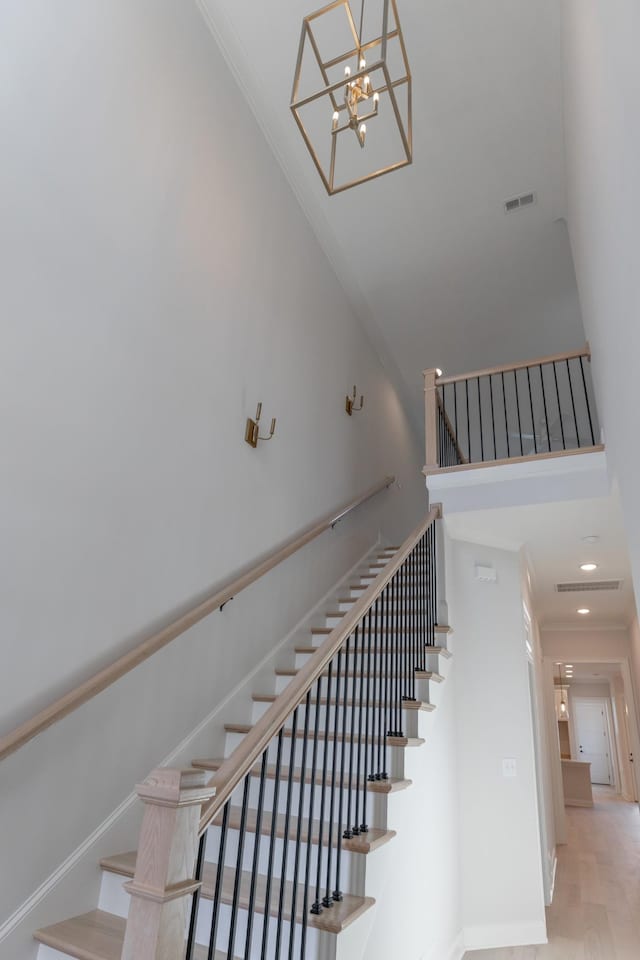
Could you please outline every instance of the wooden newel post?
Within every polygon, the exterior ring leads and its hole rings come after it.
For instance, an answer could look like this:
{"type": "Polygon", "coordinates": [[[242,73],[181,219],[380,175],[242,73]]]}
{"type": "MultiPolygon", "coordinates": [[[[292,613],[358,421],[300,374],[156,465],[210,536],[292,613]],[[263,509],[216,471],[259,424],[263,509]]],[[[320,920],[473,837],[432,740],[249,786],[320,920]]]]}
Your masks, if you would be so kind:
{"type": "Polygon", "coordinates": [[[425,409],[425,466],[424,470],[425,474],[439,469],[438,442],[437,399],[437,388],[436,383],[438,371],[434,368],[423,371],[424,381],[425,409]]]}
{"type": "Polygon", "coordinates": [[[204,771],[156,768],[136,790],[145,805],[138,849],[134,879],[125,885],[131,899],[121,960],[173,960],[184,955],[186,922],[191,903],[189,895],[200,886],[193,878],[197,850],[201,805],[215,795],[215,788],[206,785],[209,775],[204,771]]]}

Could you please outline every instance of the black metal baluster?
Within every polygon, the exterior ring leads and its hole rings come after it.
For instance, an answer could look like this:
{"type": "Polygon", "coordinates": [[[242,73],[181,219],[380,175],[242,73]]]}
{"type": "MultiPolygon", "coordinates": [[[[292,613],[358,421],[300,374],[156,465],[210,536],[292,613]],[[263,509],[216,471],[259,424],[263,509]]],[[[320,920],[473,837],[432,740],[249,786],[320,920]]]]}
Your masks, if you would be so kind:
{"type": "MultiPolygon", "coordinates": [[[[285,811],[284,825],[282,843],[282,850],[276,934],[275,957],[279,959],[281,945],[285,906],[286,874],[288,858],[293,790],[293,786],[295,774],[295,762],[297,738],[297,730],[298,708],[293,711],[291,728],[285,811]]],[[[292,918],[291,922],[293,927],[296,921],[292,918]]]]}
{"type": "MultiPolygon", "coordinates": [[[[313,848],[314,835],[314,804],[318,757],[318,745],[320,737],[320,711],[322,700],[322,675],[318,678],[317,685],[316,707],[315,711],[312,756],[310,796],[308,827],[308,846],[305,882],[305,903],[310,882],[310,872],[311,852],[313,848]]],[[[316,883],[316,895],[309,912],[315,915],[322,913],[322,905],[318,892],[320,883],[316,883]]],[[[321,862],[321,848],[318,844],[316,867],[319,876],[319,866],[321,862]]],[[[330,698],[330,687],[327,693],[327,702],[330,698]]],[[[320,788],[324,790],[324,781],[320,788]]],[[[326,756],[326,741],[325,743],[325,758],[326,756]]]]}
{"type": "Polygon", "coordinates": [[[274,785],[271,820],[267,875],[265,893],[264,917],[261,950],[261,958],[267,958],[268,938],[270,923],[270,912],[272,881],[274,870],[274,863],[277,838],[277,828],[282,756],[283,738],[282,728],[277,735],[277,746],[274,777],[274,785]]]}
{"type": "Polygon", "coordinates": [[[491,415],[492,429],[494,452],[494,460],[498,459],[497,456],[496,431],[495,426],[495,420],[494,401],[492,383],[493,378],[491,374],[488,378],[489,384],[490,397],[491,405],[491,415]]]}
{"type": "Polygon", "coordinates": [[[480,386],[480,377],[477,377],[477,388],[478,400],[479,420],[480,438],[481,454],[481,462],[484,462],[484,448],[483,427],[482,408],[482,404],[480,386]]]}
{"type": "Polygon", "coordinates": [[[390,728],[389,691],[389,676],[391,659],[392,643],[389,627],[389,607],[391,595],[390,590],[390,583],[388,583],[383,592],[383,633],[385,638],[384,679],[384,685],[382,710],[383,716],[383,765],[381,775],[381,779],[388,780],[387,763],[387,739],[390,728]]]}
{"type": "MultiPolygon", "coordinates": [[[[372,658],[372,609],[369,608],[366,618],[367,648],[366,687],[366,698],[364,702],[365,716],[364,755],[363,785],[362,792],[362,813],[360,823],[360,833],[368,833],[368,826],[366,813],[367,809],[368,781],[375,778],[372,773],[373,766],[372,762],[373,754],[371,748],[373,744],[373,730],[371,740],[369,736],[371,708],[371,680],[372,658]]],[[[363,657],[363,671],[364,669],[364,655],[363,657]]]]}
{"type": "MultiPolygon", "coordinates": [[[[347,713],[349,682],[349,654],[350,638],[347,636],[345,644],[345,674],[343,690],[342,729],[340,769],[340,782],[342,786],[339,796],[339,802],[337,832],[336,870],[333,898],[337,903],[343,899],[340,874],[344,817],[344,791],[347,790],[348,806],[350,810],[352,787],[351,774],[350,770],[348,784],[345,788],[345,764],[347,729],[347,713]]],[[[348,812],[346,822],[348,827],[350,820],[348,812]]]]}
{"type": "MultiPolygon", "coordinates": [[[[354,769],[355,734],[356,724],[356,674],[358,655],[358,646],[359,626],[355,626],[354,637],[353,674],[350,678],[350,669],[347,661],[347,688],[351,678],[351,722],[349,734],[349,788],[347,809],[346,828],[342,836],[346,839],[351,839],[353,835],[352,823],[357,819],[357,811],[352,818],[352,799],[354,792],[354,781],[353,777],[354,769]]],[[[358,795],[359,785],[356,779],[355,786],[355,811],[358,807],[358,795]]]]}
{"type": "MultiPolygon", "coordinates": [[[[364,792],[366,780],[366,770],[363,771],[362,752],[363,717],[366,645],[366,618],[370,616],[369,610],[361,623],[361,645],[360,656],[359,677],[357,677],[357,663],[354,667],[354,697],[356,689],[356,680],[359,679],[359,694],[357,706],[358,713],[357,754],[357,769],[356,778],[357,782],[356,795],[356,802],[354,812],[354,824],[352,828],[354,837],[360,834],[359,816],[360,812],[360,793],[364,792]]],[[[352,731],[352,736],[356,735],[352,731]]]]}
{"type": "MultiPolygon", "coordinates": [[[[337,788],[342,796],[343,784],[341,779],[338,785],[337,755],[340,738],[339,725],[339,708],[340,680],[342,661],[342,648],[339,649],[336,659],[335,693],[333,739],[330,794],[329,815],[329,823],[327,845],[326,890],[323,905],[327,907],[333,906],[334,900],[331,889],[331,875],[334,832],[335,794],[337,788]]],[[[327,703],[327,730],[329,725],[330,713],[330,699],[327,703]]],[[[338,843],[341,836],[338,827],[338,843]]],[[[344,740],[342,746],[344,751],[344,740]]]]}
{"type": "Polygon", "coordinates": [[[471,452],[471,445],[470,422],[469,399],[469,380],[465,380],[465,385],[466,405],[467,421],[467,432],[468,448],[469,454],[468,459],[469,463],[473,462],[471,452]]]}
{"type": "Polygon", "coordinates": [[[244,781],[243,794],[239,829],[238,846],[231,911],[227,956],[227,960],[233,960],[234,955],[237,920],[239,905],[244,845],[247,827],[246,827],[251,774],[247,774],[244,781]]]}
{"type": "MultiPolygon", "coordinates": [[[[316,704],[314,723],[312,757],[310,779],[309,812],[307,830],[307,844],[303,900],[300,958],[305,957],[308,916],[309,912],[316,914],[322,913],[322,908],[319,904],[315,910],[315,904],[309,910],[309,897],[312,853],[314,839],[313,835],[314,815],[314,797],[316,777],[317,755],[319,728],[319,708],[322,698],[322,675],[317,679],[315,696],[316,704]]],[[[268,960],[263,952],[262,960],[268,960]]]]}
{"type": "Polygon", "coordinates": [[[553,367],[556,394],[558,409],[558,413],[560,425],[563,450],[567,450],[565,436],[562,413],[560,396],[557,373],[557,366],[555,361],[553,367]]]}
{"type": "Polygon", "coordinates": [[[511,457],[510,448],[509,427],[507,410],[504,371],[501,374],[502,391],[505,423],[505,427],[507,448],[507,457],[511,457]]]}
{"type": "Polygon", "coordinates": [[[231,804],[228,800],[224,807],[222,817],[217,867],[216,870],[216,879],[214,893],[207,960],[213,960],[215,954],[221,897],[223,884],[225,859],[226,853],[226,844],[228,832],[229,813],[231,804]]]}
{"type": "Polygon", "coordinates": [[[194,892],[192,896],[192,900],[186,950],[185,960],[192,960],[195,946],[196,925],[200,899],[207,831],[205,831],[200,838],[199,842],[194,874],[194,880],[200,884],[194,892]]]}
{"type": "MultiPolygon", "coordinates": [[[[456,448],[456,454],[459,447],[459,428],[458,415],[457,392],[458,383],[457,381],[453,383],[454,393],[454,408],[455,430],[457,447],[456,448]]],[[[458,460],[459,463],[459,457],[458,460]]]]}
{"type": "Polygon", "coordinates": [[[543,405],[547,438],[548,451],[551,452],[551,435],[549,425],[545,386],[544,384],[543,365],[539,365],[543,400],[543,405]]]}
{"type": "Polygon", "coordinates": [[[571,376],[569,358],[566,362],[567,371],[570,393],[574,422],[576,433],[576,437],[578,448],[582,447],[581,446],[580,433],[575,404],[574,394],[571,376]]]}
{"type": "Polygon", "coordinates": [[[430,529],[430,558],[431,580],[432,629],[431,640],[432,645],[435,645],[435,627],[438,622],[437,578],[436,536],[435,533],[435,523],[432,523],[430,529]]]}
{"type": "Polygon", "coordinates": [[[427,635],[426,642],[428,646],[434,646],[433,619],[432,596],[431,550],[431,536],[432,524],[427,531],[426,536],[426,565],[425,574],[426,592],[427,624],[427,635]]]}
{"type": "Polygon", "coordinates": [[[521,457],[523,454],[523,442],[522,429],[520,405],[518,386],[517,370],[513,370],[516,400],[516,405],[518,421],[519,441],[520,445],[521,457]]]}
{"type": "Polygon", "coordinates": [[[267,773],[267,751],[265,750],[262,756],[260,774],[259,790],[256,817],[250,891],[244,956],[245,960],[249,960],[251,952],[256,893],[257,889],[257,878],[259,871],[259,859],[266,779],[267,773]]]}
{"type": "Polygon", "coordinates": [[[394,602],[393,607],[393,628],[392,633],[394,645],[394,674],[393,672],[395,735],[399,737],[401,728],[401,703],[402,695],[400,683],[400,670],[401,666],[400,645],[400,620],[399,611],[401,588],[401,567],[394,576],[393,583],[394,602]]]}
{"type": "Polygon", "coordinates": [[[386,638],[383,627],[383,593],[376,600],[376,645],[379,651],[376,661],[376,690],[374,690],[374,710],[375,724],[377,733],[378,753],[376,771],[376,779],[380,780],[382,771],[383,715],[382,705],[383,695],[382,685],[383,681],[383,668],[385,653],[386,638]]]}
{"type": "MultiPolygon", "coordinates": [[[[304,816],[304,802],[306,782],[306,771],[309,725],[311,705],[311,689],[306,694],[305,707],[305,715],[303,733],[299,788],[294,864],[292,882],[291,922],[290,929],[288,960],[293,960],[294,954],[298,884],[302,845],[302,827],[304,816]]],[[[320,710],[320,705],[316,703],[316,710],[320,710]]],[[[248,955],[244,960],[249,960],[248,955]]]]}
{"type": "Polygon", "coordinates": [[[593,447],[595,444],[595,438],[588,394],[587,389],[585,372],[584,367],[584,359],[581,355],[579,359],[583,386],[585,397],[585,402],[588,416],[592,445],[593,447]]]}
{"type": "MultiPolygon", "coordinates": [[[[327,782],[328,761],[330,746],[330,704],[332,693],[333,661],[329,661],[327,679],[327,701],[323,726],[324,730],[324,742],[322,772],[322,781],[320,787],[320,803],[318,848],[316,878],[316,896],[314,905],[323,903],[321,887],[322,887],[322,860],[324,848],[324,829],[327,782]]],[[[332,899],[331,902],[323,905],[330,907],[334,904],[332,899]]]]}
{"type": "Polygon", "coordinates": [[[532,397],[530,370],[529,366],[525,369],[527,373],[528,389],[530,404],[532,428],[532,432],[534,444],[534,450],[536,454],[538,453],[537,438],[537,434],[535,418],[532,397]]]}

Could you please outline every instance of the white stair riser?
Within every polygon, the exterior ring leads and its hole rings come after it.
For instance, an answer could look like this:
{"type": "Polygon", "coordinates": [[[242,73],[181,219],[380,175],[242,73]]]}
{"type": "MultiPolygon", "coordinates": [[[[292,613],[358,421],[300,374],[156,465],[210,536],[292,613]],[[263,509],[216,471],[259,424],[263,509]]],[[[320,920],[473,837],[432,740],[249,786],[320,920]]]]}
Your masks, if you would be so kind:
{"type": "MultiPolygon", "coordinates": [[[[410,737],[417,736],[417,711],[402,709],[400,716],[401,731],[404,735],[410,737]]],[[[346,728],[343,724],[343,718],[342,709],[339,710],[338,721],[338,731],[342,732],[344,728],[349,734],[353,728],[352,724],[351,705],[347,709],[347,715],[346,728]]],[[[322,731],[325,722],[327,707],[323,704],[320,708],[319,727],[322,731]]],[[[397,711],[392,710],[388,728],[395,728],[398,722],[397,711]]],[[[330,730],[334,731],[334,708],[333,705],[330,709],[330,730]]],[[[310,730],[313,729],[315,717],[315,706],[312,706],[310,718],[310,730]]],[[[256,723],[265,710],[254,710],[253,723],[256,723]]],[[[369,714],[370,729],[374,714],[377,719],[377,711],[371,710],[369,714]]],[[[356,710],[355,725],[356,732],[358,724],[358,713],[356,710]]],[[[264,704],[258,704],[255,706],[264,706],[264,704]]],[[[287,729],[292,725],[287,723],[287,729]]]]}
{"type": "MultiPolygon", "coordinates": [[[[361,893],[360,886],[363,869],[357,862],[364,856],[342,849],[340,859],[340,877],[342,889],[356,894],[361,893]]],[[[286,845],[284,838],[275,837],[273,847],[273,859],[271,875],[280,878],[283,874],[283,858],[285,845],[287,849],[284,871],[285,879],[292,882],[295,872],[295,840],[291,837],[286,845]]],[[[237,829],[228,829],[225,844],[225,852],[224,861],[226,866],[236,868],[240,833],[237,829]]],[[[207,835],[205,857],[208,862],[217,863],[219,857],[221,828],[212,824],[207,835]]],[[[266,877],[269,873],[270,855],[271,846],[270,835],[261,832],[259,846],[258,873],[266,877]]],[[[244,843],[242,862],[242,870],[252,871],[255,834],[246,832],[244,843]]],[[[310,875],[315,878],[320,848],[318,843],[312,843],[310,847],[310,875]]],[[[298,873],[298,883],[303,882],[308,846],[306,842],[302,842],[300,850],[300,865],[298,873]]],[[[324,834],[322,857],[322,877],[326,875],[328,826],[324,834]]],[[[332,847],[332,861],[331,876],[334,883],[337,863],[337,843],[332,847]]]]}
{"type": "MultiPolygon", "coordinates": [[[[352,716],[352,709],[350,704],[347,705],[346,724],[341,702],[338,711],[338,733],[345,731],[349,734],[353,729],[358,730],[359,716],[359,710],[354,711],[356,716],[352,716]]],[[[400,717],[400,721],[403,733],[407,736],[415,736],[414,711],[407,711],[403,710],[400,717]]],[[[382,723],[387,731],[395,727],[398,721],[397,712],[392,709],[385,714],[386,723],[382,723]]],[[[363,711],[363,723],[368,713],[369,721],[370,730],[375,719],[376,730],[378,730],[378,710],[373,708],[367,711],[363,711]]],[[[324,730],[327,717],[327,705],[321,705],[319,709],[319,730],[324,730]]],[[[329,730],[333,733],[335,729],[335,708],[332,704],[329,710],[329,730]]],[[[309,729],[310,733],[314,730],[316,706],[312,705],[310,710],[309,729]]],[[[264,711],[255,711],[253,722],[257,721],[264,711]]],[[[298,725],[299,730],[304,723],[304,717],[300,717],[298,725]]],[[[287,730],[291,728],[290,720],[285,726],[287,730]]]]}
{"type": "MultiPolygon", "coordinates": [[[[269,931],[265,955],[261,953],[264,918],[262,914],[254,912],[251,948],[249,955],[250,960],[259,960],[263,957],[276,957],[277,917],[269,917],[269,931]]],[[[202,899],[200,903],[196,933],[196,942],[207,946],[209,942],[213,905],[212,901],[202,899]]],[[[220,904],[216,939],[218,949],[227,950],[232,910],[230,905],[220,904]]],[[[248,910],[238,909],[236,919],[235,946],[234,957],[245,957],[245,951],[248,910]]],[[[309,957],[319,957],[319,931],[307,926],[305,955],[309,957]]],[[[280,957],[288,956],[289,942],[292,928],[290,922],[283,918],[281,932],[280,957]]],[[[294,958],[300,956],[302,925],[296,923],[293,927],[294,939],[294,958]]],[[[277,902],[273,896],[272,903],[277,902]]]]}
{"type": "MultiPolygon", "coordinates": [[[[273,810],[275,795],[275,780],[266,779],[264,789],[264,810],[273,810]]],[[[340,801],[342,795],[343,812],[347,809],[349,791],[336,788],[333,792],[334,814],[334,823],[337,819],[340,801]]],[[[316,783],[313,789],[313,817],[319,820],[323,801],[323,792],[320,784],[316,783]]],[[[282,814],[286,813],[288,790],[288,782],[281,780],[278,792],[278,812],[282,814]]],[[[297,816],[299,805],[301,786],[300,782],[294,781],[291,786],[291,812],[293,816],[297,816]]],[[[260,787],[259,778],[252,778],[249,794],[249,804],[252,809],[257,809],[260,787]]],[[[303,804],[304,815],[308,816],[311,791],[311,783],[304,783],[303,804]]],[[[328,787],[324,788],[324,805],[325,821],[328,820],[330,808],[332,790],[328,787]]],[[[374,802],[372,794],[367,801],[367,808],[369,821],[372,825],[377,826],[373,819],[374,811],[374,802]]],[[[355,795],[353,790],[352,799],[355,795]]]]}
{"type": "MultiPolygon", "coordinates": [[[[334,741],[329,741],[328,745],[324,741],[318,740],[317,745],[315,768],[319,772],[323,770],[325,749],[328,746],[327,755],[327,772],[331,771],[333,762],[334,748],[334,741]]],[[[229,756],[242,741],[245,735],[237,733],[227,733],[225,755],[229,756]]],[[[283,740],[283,745],[281,761],[283,766],[291,767],[291,738],[286,736],[283,740]]],[[[303,738],[298,738],[295,744],[293,754],[293,767],[300,767],[302,763],[303,745],[303,738]]],[[[376,739],[373,749],[370,742],[368,747],[369,767],[373,764],[377,767],[378,755],[378,740],[376,739]]],[[[268,749],[268,764],[275,764],[277,756],[277,743],[272,743],[268,749]]],[[[309,741],[307,745],[306,766],[309,771],[313,758],[313,743],[309,741]]],[[[361,767],[364,771],[365,759],[365,744],[362,743],[360,752],[361,760],[361,767]]],[[[337,753],[337,766],[340,762],[341,747],[339,742],[337,753]]],[[[354,763],[357,759],[357,744],[353,744],[354,763]]],[[[350,743],[347,743],[346,756],[350,756],[350,743]]],[[[387,769],[392,761],[387,756],[387,769]]],[[[395,748],[387,746],[388,753],[395,748]]],[[[234,797],[238,795],[236,790],[234,797]]]]}
{"type": "MultiPolygon", "coordinates": [[[[429,703],[429,680],[417,680],[415,683],[416,693],[412,695],[419,699],[429,703]]],[[[355,695],[357,699],[360,695],[360,676],[356,677],[348,677],[346,686],[348,700],[354,696],[354,682],[355,684],[355,695]]],[[[276,678],[276,686],[275,693],[278,694],[285,690],[292,677],[279,675],[276,678]]],[[[401,695],[409,695],[411,683],[408,679],[401,686],[401,695]]],[[[327,678],[323,677],[322,681],[321,700],[326,696],[327,686],[327,678]]],[[[365,698],[367,686],[365,677],[364,690],[365,698]]],[[[371,699],[373,699],[373,687],[371,684],[371,699]]],[[[343,695],[344,688],[341,683],[341,695],[343,695]]],[[[317,690],[313,689],[313,695],[315,696],[317,690]]]]}
{"type": "MultiPolygon", "coordinates": [[[[386,651],[387,644],[383,638],[371,637],[372,652],[369,656],[367,637],[363,648],[359,640],[357,652],[350,643],[348,657],[345,650],[341,659],[341,686],[346,661],[351,672],[356,667],[359,674],[362,662],[371,675],[380,673],[393,675],[399,666],[402,673],[402,665],[406,657],[417,660],[421,659],[426,668],[440,672],[439,654],[435,653],[429,653],[426,646],[422,657],[422,644],[413,641],[410,637],[406,642],[403,637],[398,646],[394,643],[390,644],[388,655],[386,651]],[[382,652],[374,652],[375,647],[382,648],[382,652]],[[431,658],[427,666],[425,657],[431,658]]],[[[301,669],[315,653],[311,652],[295,652],[294,669],[301,669]]],[[[322,641],[327,638],[315,636],[312,645],[317,649],[322,645],[322,641]]],[[[335,658],[332,667],[333,673],[332,684],[335,684],[335,674],[338,667],[335,658]]]]}

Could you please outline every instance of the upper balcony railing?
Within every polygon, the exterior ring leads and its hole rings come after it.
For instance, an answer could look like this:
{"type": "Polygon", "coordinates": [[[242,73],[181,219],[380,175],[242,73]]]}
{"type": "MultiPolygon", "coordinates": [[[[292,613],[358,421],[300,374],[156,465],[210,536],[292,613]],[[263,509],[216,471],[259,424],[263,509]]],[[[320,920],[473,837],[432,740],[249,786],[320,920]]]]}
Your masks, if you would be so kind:
{"type": "Polygon", "coordinates": [[[424,371],[425,389],[426,473],[463,470],[476,466],[561,456],[571,453],[601,450],[600,433],[590,373],[590,351],[588,346],[581,350],[539,358],[535,360],[481,370],[457,376],[443,376],[436,368],[424,371]]]}

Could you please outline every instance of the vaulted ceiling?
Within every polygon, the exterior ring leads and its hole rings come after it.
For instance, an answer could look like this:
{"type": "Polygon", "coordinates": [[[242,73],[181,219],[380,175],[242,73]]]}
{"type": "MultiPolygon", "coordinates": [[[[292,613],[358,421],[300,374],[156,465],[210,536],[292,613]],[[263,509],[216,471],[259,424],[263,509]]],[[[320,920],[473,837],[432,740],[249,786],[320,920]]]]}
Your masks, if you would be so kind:
{"type": "MultiPolygon", "coordinates": [[[[197,0],[341,281],[418,423],[421,416],[421,370],[436,365],[451,373],[572,348],[585,342],[566,225],[563,129],[560,0],[398,0],[413,75],[414,129],[414,165],[329,199],[326,195],[290,113],[289,104],[302,17],[319,7],[318,0],[283,0],[260,4],[252,0],[197,0]],[[536,191],[537,204],[525,210],[505,215],[503,201],[528,191],[536,191]]],[[[241,158],[249,176],[261,176],[248,157],[241,158]]]]}

